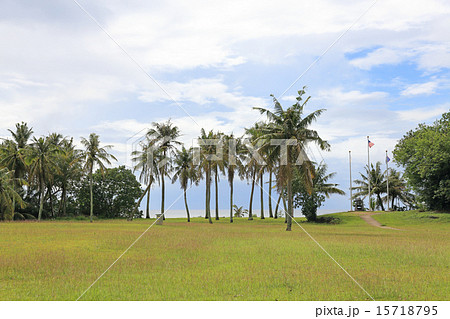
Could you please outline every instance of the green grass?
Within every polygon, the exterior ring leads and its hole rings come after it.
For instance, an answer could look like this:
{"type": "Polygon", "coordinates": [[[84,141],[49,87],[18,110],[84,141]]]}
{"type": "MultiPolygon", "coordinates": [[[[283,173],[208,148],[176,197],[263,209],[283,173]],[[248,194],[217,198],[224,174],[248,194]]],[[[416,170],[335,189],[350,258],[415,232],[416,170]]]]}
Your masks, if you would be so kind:
{"type": "MultiPolygon", "coordinates": [[[[369,300],[368,296],[294,223],[292,232],[286,232],[282,219],[253,220],[238,219],[231,225],[225,218],[210,226],[204,219],[194,218],[190,224],[183,219],[167,219],[162,226],[154,226],[83,296],[82,300],[369,300]]],[[[332,214],[343,221],[337,225],[299,223],[377,300],[447,300],[450,295],[450,272],[449,215],[432,213],[400,212],[374,216],[380,223],[405,230],[399,231],[371,227],[353,213],[332,214]],[[433,220],[430,215],[440,217],[433,220]]],[[[93,282],[154,220],[136,220],[132,222],[121,220],[99,220],[92,224],[84,221],[18,222],[0,224],[0,300],[76,300],[93,282]]]]}

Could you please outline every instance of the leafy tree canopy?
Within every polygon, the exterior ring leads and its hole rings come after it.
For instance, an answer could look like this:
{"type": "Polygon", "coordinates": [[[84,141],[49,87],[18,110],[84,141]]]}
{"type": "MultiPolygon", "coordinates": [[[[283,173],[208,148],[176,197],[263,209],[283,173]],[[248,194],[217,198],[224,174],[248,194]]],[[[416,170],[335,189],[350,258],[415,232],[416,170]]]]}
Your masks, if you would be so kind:
{"type": "Polygon", "coordinates": [[[450,206],[450,112],[442,114],[442,118],[431,125],[420,124],[416,129],[409,132],[399,141],[394,150],[394,160],[405,169],[404,175],[412,189],[419,195],[419,199],[425,202],[429,208],[439,210],[448,210],[450,206]]]}
{"type": "MultiPolygon", "coordinates": [[[[137,199],[142,195],[142,191],[140,185],[132,171],[122,166],[117,168],[105,169],[104,174],[98,169],[93,175],[93,181],[94,211],[96,216],[104,218],[129,217],[137,199]]],[[[85,177],[79,185],[77,197],[78,199],[80,211],[88,216],[90,208],[90,201],[89,180],[85,177]]]]}

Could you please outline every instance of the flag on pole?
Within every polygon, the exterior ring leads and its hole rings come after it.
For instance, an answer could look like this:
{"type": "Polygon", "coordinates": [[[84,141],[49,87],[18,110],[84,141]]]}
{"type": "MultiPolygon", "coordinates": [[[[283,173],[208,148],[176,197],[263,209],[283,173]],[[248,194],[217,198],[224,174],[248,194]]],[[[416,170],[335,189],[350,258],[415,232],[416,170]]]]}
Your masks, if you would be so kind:
{"type": "Polygon", "coordinates": [[[368,141],[368,145],[370,149],[372,147],[376,144],[373,143],[369,140],[368,141]]]}
{"type": "Polygon", "coordinates": [[[386,163],[390,162],[390,160],[389,156],[386,155],[386,163]]]}

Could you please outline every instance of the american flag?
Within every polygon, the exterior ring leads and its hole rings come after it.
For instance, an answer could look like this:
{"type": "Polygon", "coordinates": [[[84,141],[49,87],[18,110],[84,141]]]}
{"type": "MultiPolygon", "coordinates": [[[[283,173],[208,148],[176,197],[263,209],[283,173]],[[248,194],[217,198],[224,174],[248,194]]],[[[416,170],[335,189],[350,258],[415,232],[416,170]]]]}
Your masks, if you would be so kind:
{"type": "Polygon", "coordinates": [[[368,141],[368,145],[370,149],[372,147],[376,144],[373,143],[369,140],[368,141]]]}

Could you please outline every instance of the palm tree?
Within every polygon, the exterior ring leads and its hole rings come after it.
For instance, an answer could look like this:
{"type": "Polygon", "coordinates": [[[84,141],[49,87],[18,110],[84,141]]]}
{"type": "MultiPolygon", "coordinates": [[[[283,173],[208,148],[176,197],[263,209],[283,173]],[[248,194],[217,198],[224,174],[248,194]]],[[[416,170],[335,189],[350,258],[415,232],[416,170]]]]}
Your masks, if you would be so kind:
{"type": "MultiPolygon", "coordinates": [[[[8,170],[14,172],[14,181],[18,181],[24,178],[27,170],[23,154],[28,145],[28,142],[33,132],[32,128],[29,128],[26,123],[22,122],[21,124],[17,123],[15,132],[11,130],[7,130],[11,133],[13,140],[5,140],[2,144],[0,148],[0,166],[8,168],[8,170]]],[[[12,208],[14,213],[15,207],[15,201],[13,196],[12,203],[12,208]]],[[[15,189],[19,185],[13,185],[15,189]]]]}
{"type": "Polygon", "coordinates": [[[200,174],[204,173],[205,175],[206,188],[205,201],[205,218],[208,219],[210,224],[212,224],[211,214],[210,207],[211,186],[212,158],[216,152],[215,146],[209,142],[214,139],[214,134],[212,130],[207,133],[202,127],[200,136],[198,138],[198,143],[200,147],[200,156],[198,165],[199,173],[200,174]]]}
{"type": "Polygon", "coordinates": [[[321,139],[317,131],[309,129],[309,126],[323,113],[323,109],[315,111],[308,115],[303,116],[304,107],[310,98],[309,96],[304,102],[302,97],[305,92],[305,86],[302,90],[298,91],[297,103],[285,110],[273,95],[274,107],[273,111],[262,108],[256,108],[263,114],[267,115],[269,122],[262,130],[263,133],[261,137],[267,144],[272,140],[280,140],[293,145],[290,147],[276,147],[272,153],[273,157],[281,158],[280,166],[276,177],[279,190],[286,188],[287,190],[288,210],[287,215],[287,231],[291,230],[293,211],[293,201],[292,182],[293,168],[300,164],[298,161],[299,156],[303,159],[300,168],[307,172],[304,175],[306,179],[305,182],[311,186],[312,182],[311,177],[313,174],[314,168],[307,156],[305,150],[306,144],[310,142],[315,142],[323,150],[328,150],[330,146],[327,142],[321,139]]]}
{"type": "MultiPolygon", "coordinates": [[[[251,149],[251,151],[247,149],[246,155],[247,155],[246,161],[247,177],[251,182],[251,189],[249,207],[249,220],[253,220],[253,201],[254,189],[257,176],[261,180],[262,171],[264,167],[265,163],[260,154],[262,143],[259,139],[262,135],[262,128],[264,127],[264,123],[258,122],[260,123],[255,123],[253,127],[246,129],[246,133],[249,138],[250,144],[248,145],[251,149]]],[[[262,185],[260,185],[261,189],[261,205],[262,219],[263,217],[263,192],[262,185]]]]}
{"type": "Polygon", "coordinates": [[[178,151],[174,160],[174,170],[172,180],[173,184],[178,179],[184,194],[184,199],[187,216],[187,221],[190,222],[190,215],[188,206],[186,193],[189,181],[193,182],[198,184],[198,179],[197,172],[193,165],[193,157],[192,150],[186,150],[184,146],[178,151]]]}
{"type": "Polygon", "coordinates": [[[225,135],[224,138],[225,143],[228,147],[226,156],[224,160],[227,173],[228,182],[230,187],[230,223],[233,223],[233,211],[234,205],[233,201],[234,189],[234,179],[236,171],[237,170],[239,176],[242,180],[245,174],[245,168],[242,161],[242,156],[244,153],[243,147],[240,139],[236,139],[233,134],[229,135],[225,135]]]}
{"type": "Polygon", "coordinates": [[[159,123],[153,123],[154,128],[150,129],[147,133],[147,137],[149,140],[149,146],[157,148],[161,150],[163,156],[161,161],[158,163],[160,177],[162,190],[161,195],[161,213],[164,220],[165,194],[165,177],[168,173],[170,169],[170,161],[167,155],[173,155],[175,149],[175,145],[182,145],[177,139],[180,135],[179,127],[173,125],[169,119],[167,122],[159,123]]]}
{"type": "Polygon", "coordinates": [[[73,139],[63,139],[60,143],[60,151],[57,155],[55,160],[57,171],[55,178],[56,182],[59,186],[61,191],[61,198],[59,208],[59,215],[66,216],[67,200],[67,194],[71,184],[71,181],[78,180],[81,174],[82,169],[80,164],[81,160],[81,152],[74,147],[73,143],[73,139]]]}
{"type": "MultiPolygon", "coordinates": [[[[225,164],[223,157],[223,147],[224,134],[220,132],[218,132],[214,134],[214,139],[216,140],[217,144],[216,148],[220,148],[219,153],[221,153],[222,157],[220,158],[215,159],[212,163],[212,167],[214,172],[215,192],[215,220],[219,220],[219,203],[218,190],[219,176],[220,172],[224,174],[224,162],[225,164]]],[[[217,154],[217,149],[216,152],[217,154]]]]}
{"type": "Polygon", "coordinates": [[[23,123],[16,123],[16,130],[15,132],[9,129],[8,130],[11,134],[13,138],[13,139],[17,145],[18,149],[23,149],[27,146],[28,142],[28,141],[33,133],[33,129],[28,127],[27,123],[21,122],[23,123]]]}
{"type": "Polygon", "coordinates": [[[372,163],[370,171],[368,167],[369,166],[365,166],[365,174],[360,173],[361,178],[354,181],[357,186],[353,187],[352,189],[358,191],[352,195],[355,198],[361,197],[366,198],[369,194],[369,185],[368,181],[370,181],[371,194],[375,194],[377,199],[376,202],[376,206],[380,207],[382,211],[385,211],[381,195],[387,192],[387,186],[385,177],[383,172],[381,168],[381,162],[377,162],[374,168],[372,163]]]}
{"type": "Polygon", "coordinates": [[[155,180],[157,181],[159,178],[158,162],[162,160],[160,152],[154,145],[150,145],[148,138],[141,145],[142,150],[137,150],[132,152],[132,156],[134,156],[132,159],[133,163],[135,163],[134,168],[135,171],[138,170],[140,171],[139,178],[140,182],[148,185],[142,196],[147,195],[146,212],[146,218],[150,218],[150,194],[152,185],[155,180]]]}
{"type": "MultiPolygon", "coordinates": [[[[394,202],[396,198],[400,199],[404,203],[409,205],[413,205],[414,201],[414,195],[408,191],[407,184],[402,174],[394,169],[389,169],[389,200],[391,200],[391,208],[394,208],[394,202]]],[[[383,197],[383,201],[387,201],[387,196],[383,197]]]]}
{"type": "Polygon", "coordinates": [[[40,221],[42,216],[45,193],[47,182],[51,180],[55,171],[56,164],[55,163],[55,157],[59,150],[58,148],[54,146],[49,139],[44,137],[36,138],[34,136],[31,146],[26,153],[26,162],[29,167],[29,177],[30,181],[35,181],[38,187],[40,204],[39,205],[38,221],[40,221]]]}
{"type": "Polygon", "coordinates": [[[100,140],[98,135],[92,132],[87,140],[86,138],[81,138],[81,142],[84,147],[82,154],[84,165],[84,170],[88,173],[90,192],[90,222],[93,222],[93,180],[93,175],[94,167],[98,166],[102,174],[107,170],[104,163],[111,164],[110,158],[116,161],[118,160],[111,154],[107,151],[113,147],[111,145],[107,145],[103,147],[100,147],[100,140]]]}
{"type": "Polygon", "coordinates": [[[6,168],[0,168],[0,220],[4,219],[7,220],[13,220],[15,214],[14,209],[12,203],[14,202],[18,203],[23,208],[25,204],[19,194],[17,193],[15,185],[18,184],[23,184],[23,179],[16,180],[14,172],[10,171],[6,168]]]}

